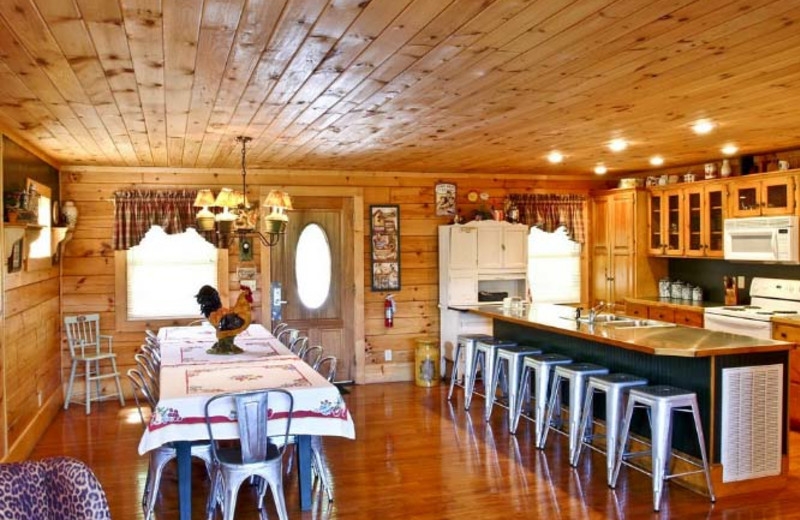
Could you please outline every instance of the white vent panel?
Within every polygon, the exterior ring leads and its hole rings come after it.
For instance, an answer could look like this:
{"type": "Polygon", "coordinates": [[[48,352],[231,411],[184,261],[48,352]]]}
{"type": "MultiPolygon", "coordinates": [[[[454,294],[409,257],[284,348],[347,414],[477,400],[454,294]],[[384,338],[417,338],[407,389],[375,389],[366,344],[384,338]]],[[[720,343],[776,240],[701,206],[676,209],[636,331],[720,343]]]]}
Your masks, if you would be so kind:
{"type": "Polygon", "coordinates": [[[771,365],[723,369],[722,374],[722,419],[721,460],[723,467],[723,483],[776,475],[781,473],[781,465],[783,393],[783,365],[771,365]]]}

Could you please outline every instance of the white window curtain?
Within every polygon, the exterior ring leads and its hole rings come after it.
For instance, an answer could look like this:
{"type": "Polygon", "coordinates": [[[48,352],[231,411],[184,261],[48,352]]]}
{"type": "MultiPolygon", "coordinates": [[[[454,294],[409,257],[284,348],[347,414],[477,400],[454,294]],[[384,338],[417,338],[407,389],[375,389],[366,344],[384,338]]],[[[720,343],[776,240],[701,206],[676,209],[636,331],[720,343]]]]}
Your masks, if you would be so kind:
{"type": "Polygon", "coordinates": [[[202,285],[210,285],[218,289],[217,249],[204,239],[192,227],[183,233],[169,235],[159,226],[152,226],[138,245],[127,250],[127,320],[137,320],[200,317],[200,311],[195,296],[202,285]]]}
{"type": "Polygon", "coordinates": [[[581,271],[580,260],[580,245],[570,239],[564,227],[559,227],[552,234],[532,227],[529,237],[528,275],[532,301],[536,303],[575,303],[580,302],[581,271]]]}

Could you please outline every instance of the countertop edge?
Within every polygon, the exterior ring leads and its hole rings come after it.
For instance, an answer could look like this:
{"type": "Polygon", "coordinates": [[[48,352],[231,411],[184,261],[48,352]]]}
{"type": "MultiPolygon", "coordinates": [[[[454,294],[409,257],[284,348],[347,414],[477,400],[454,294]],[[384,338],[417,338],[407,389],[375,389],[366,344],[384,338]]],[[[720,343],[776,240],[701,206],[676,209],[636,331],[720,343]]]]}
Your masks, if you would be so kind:
{"type": "MultiPolygon", "coordinates": [[[[790,351],[796,347],[795,343],[776,340],[769,340],[778,344],[760,346],[756,345],[744,347],[735,347],[728,349],[720,349],[705,351],[690,350],[676,351],[669,349],[657,349],[604,337],[591,335],[578,330],[571,330],[531,321],[527,319],[507,316],[485,311],[479,308],[475,308],[468,311],[482,316],[547,331],[605,344],[651,355],[660,356],[696,358],[771,352],[790,351]]],[[[680,324],[675,327],[682,327],[680,324]]]]}

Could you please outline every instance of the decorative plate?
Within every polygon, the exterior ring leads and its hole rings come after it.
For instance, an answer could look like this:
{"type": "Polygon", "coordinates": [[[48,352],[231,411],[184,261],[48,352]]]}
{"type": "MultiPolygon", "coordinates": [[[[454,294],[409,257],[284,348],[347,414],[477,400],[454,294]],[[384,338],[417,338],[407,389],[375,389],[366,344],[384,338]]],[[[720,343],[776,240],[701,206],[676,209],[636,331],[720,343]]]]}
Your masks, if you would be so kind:
{"type": "Polygon", "coordinates": [[[472,190],[467,194],[467,198],[470,202],[474,202],[473,203],[477,201],[479,197],[478,193],[476,191],[472,190]]]}
{"type": "Polygon", "coordinates": [[[60,206],[58,201],[53,201],[52,204],[52,212],[53,226],[58,226],[60,222],[60,206]]]}
{"type": "Polygon", "coordinates": [[[489,194],[486,192],[481,192],[479,196],[482,201],[487,201],[489,198],[489,194]]]}

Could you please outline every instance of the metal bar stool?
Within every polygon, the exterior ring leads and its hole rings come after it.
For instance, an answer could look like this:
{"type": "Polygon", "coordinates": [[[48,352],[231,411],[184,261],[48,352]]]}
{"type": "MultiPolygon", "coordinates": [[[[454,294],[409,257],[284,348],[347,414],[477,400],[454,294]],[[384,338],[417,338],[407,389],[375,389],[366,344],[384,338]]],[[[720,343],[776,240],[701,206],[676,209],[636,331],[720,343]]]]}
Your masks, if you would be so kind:
{"type": "Polygon", "coordinates": [[[549,403],[547,411],[546,425],[541,442],[541,449],[545,447],[550,428],[561,434],[568,435],[569,439],[569,461],[573,460],[579,444],[578,432],[581,424],[581,413],[583,405],[584,396],[589,376],[608,374],[609,369],[590,363],[576,363],[568,366],[559,366],[555,368],[554,375],[551,386],[549,403]],[[552,427],[553,414],[557,412],[560,418],[562,411],[560,404],[560,391],[562,382],[569,382],[569,400],[568,404],[569,418],[568,433],[558,428],[552,427]]]}
{"type": "Polygon", "coordinates": [[[516,433],[523,408],[526,402],[530,402],[530,389],[532,389],[535,400],[534,410],[535,429],[535,438],[536,448],[540,447],[539,443],[544,429],[544,421],[548,399],[548,391],[551,373],[556,366],[571,364],[573,359],[563,355],[551,353],[529,356],[524,358],[518,404],[513,415],[513,421],[510,429],[512,434],[516,433]],[[535,377],[534,382],[530,383],[531,376],[535,377]]]}
{"type": "Polygon", "coordinates": [[[463,384],[465,391],[465,409],[469,410],[473,389],[471,384],[472,367],[475,354],[475,348],[477,341],[492,339],[492,337],[484,334],[466,334],[457,336],[457,340],[453,355],[453,367],[451,373],[450,385],[447,399],[452,401],[452,397],[458,376],[463,377],[463,384]],[[462,355],[464,363],[463,373],[459,374],[462,355]]]}
{"type": "Polygon", "coordinates": [[[490,418],[497,392],[498,382],[501,378],[501,374],[505,373],[508,383],[508,407],[509,411],[508,418],[509,430],[512,426],[519,398],[519,390],[523,369],[522,361],[527,356],[541,354],[541,349],[528,346],[518,346],[514,347],[502,347],[497,350],[496,366],[491,383],[488,386],[489,390],[486,396],[487,405],[486,420],[490,418]]]}
{"type": "Polygon", "coordinates": [[[627,391],[634,387],[647,386],[647,379],[636,376],[622,373],[616,373],[589,377],[582,415],[582,420],[579,432],[579,443],[574,458],[570,461],[573,467],[578,465],[583,446],[590,448],[606,455],[607,483],[611,484],[616,458],[619,430],[627,391]],[[586,432],[592,430],[593,410],[593,401],[595,392],[605,392],[605,431],[606,447],[605,451],[591,444],[591,440],[596,436],[586,432]]]}
{"type": "MultiPolygon", "coordinates": [[[[476,344],[470,384],[472,390],[474,390],[477,368],[480,363],[484,386],[484,390],[486,394],[485,414],[490,408],[491,399],[488,398],[489,390],[489,385],[493,379],[496,362],[497,350],[502,347],[512,347],[517,345],[515,342],[491,338],[484,340],[479,340],[476,344]]],[[[471,395],[469,398],[471,404],[471,395]]]]}
{"type": "MultiPolygon", "coordinates": [[[[612,489],[616,486],[620,468],[626,458],[645,454],[650,455],[652,460],[653,500],[654,511],[659,511],[665,481],[671,478],[704,472],[711,502],[716,502],[711,480],[709,466],[706,453],[705,442],[696,394],[690,391],[669,386],[659,385],[636,388],[630,390],[621,433],[619,452],[616,458],[611,484],[612,489]],[[672,411],[691,413],[693,416],[695,429],[702,459],[702,469],[675,474],[668,474],[668,470],[671,453],[672,427],[672,411]],[[628,440],[632,416],[635,408],[644,408],[650,411],[652,443],[651,449],[630,453],[625,452],[628,440]]],[[[701,464],[691,463],[700,468],[701,464]]]]}

